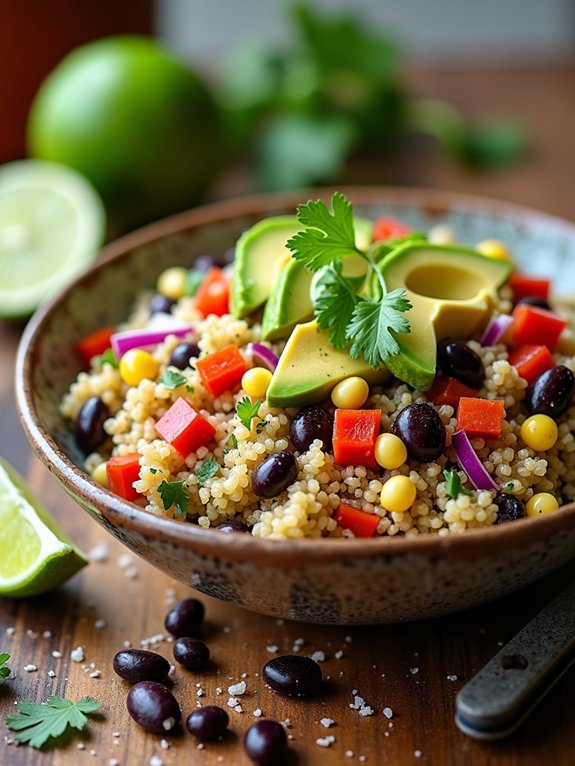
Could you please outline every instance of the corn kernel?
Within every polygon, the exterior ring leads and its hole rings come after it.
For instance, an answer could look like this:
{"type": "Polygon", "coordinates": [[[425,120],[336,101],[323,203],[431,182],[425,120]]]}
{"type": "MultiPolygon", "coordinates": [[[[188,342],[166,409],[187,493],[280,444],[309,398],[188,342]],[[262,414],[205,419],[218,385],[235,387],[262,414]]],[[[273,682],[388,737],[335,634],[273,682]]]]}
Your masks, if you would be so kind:
{"type": "Polygon", "coordinates": [[[96,466],[93,470],[91,475],[93,480],[100,485],[106,488],[108,487],[107,468],[106,462],[102,462],[96,466]]]}
{"type": "Polygon", "coordinates": [[[185,268],[181,267],[171,267],[166,269],[159,275],[156,286],[158,292],[175,301],[179,299],[185,294],[186,290],[187,272],[185,268]]]}
{"type": "Polygon", "coordinates": [[[375,444],[374,453],[376,461],[381,467],[391,470],[398,468],[407,461],[407,450],[405,445],[401,439],[392,433],[383,433],[378,436],[375,444]]]}
{"type": "Polygon", "coordinates": [[[550,417],[544,414],[535,414],[525,420],[521,427],[520,432],[521,437],[527,446],[536,451],[545,451],[551,449],[556,443],[558,436],[558,428],[554,420],[550,417]]]}
{"type": "Polygon", "coordinates": [[[484,256],[492,259],[506,261],[513,264],[513,259],[509,250],[505,244],[499,240],[493,239],[488,239],[482,241],[477,244],[475,249],[484,256]]]}
{"type": "Polygon", "coordinates": [[[526,502],[526,512],[527,516],[536,516],[553,512],[559,508],[559,504],[556,498],[548,492],[542,492],[534,495],[526,502]]]}
{"type": "Polygon", "coordinates": [[[254,367],[247,370],[242,377],[241,385],[246,394],[253,400],[260,399],[265,399],[270,382],[273,375],[269,369],[261,367],[254,367]]]}
{"type": "Polygon", "coordinates": [[[131,386],[137,386],[143,379],[155,379],[159,371],[159,365],[156,359],[148,352],[142,349],[133,348],[127,351],[122,357],[119,364],[119,370],[122,380],[127,384],[131,386]]]}
{"type": "Polygon", "coordinates": [[[416,499],[416,487],[407,476],[400,475],[396,475],[386,481],[381,491],[381,506],[392,512],[402,512],[408,510],[416,499]]]}
{"type": "Polygon", "coordinates": [[[368,384],[363,378],[356,376],[351,376],[336,384],[331,393],[331,398],[334,405],[339,408],[348,409],[359,409],[365,402],[369,394],[369,388],[368,384]]]}

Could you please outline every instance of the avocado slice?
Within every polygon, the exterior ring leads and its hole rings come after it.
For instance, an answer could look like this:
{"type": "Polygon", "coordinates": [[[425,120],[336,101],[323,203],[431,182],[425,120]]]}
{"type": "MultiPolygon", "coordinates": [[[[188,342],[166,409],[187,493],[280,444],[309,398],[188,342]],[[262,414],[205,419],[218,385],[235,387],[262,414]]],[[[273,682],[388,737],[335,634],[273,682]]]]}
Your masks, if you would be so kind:
{"type": "Polygon", "coordinates": [[[297,325],[289,338],[272,377],[267,393],[267,404],[276,407],[301,406],[325,401],[336,383],[352,375],[360,376],[372,385],[384,383],[392,378],[386,367],[375,369],[363,360],[352,360],[345,349],[336,349],[331,345],[330,338],[331,332],[318,327],[316,319],[306,323],[297,325]]]}
{"type": "MultiPolygon", "coordinates": [[[[314,277],[304,265],[292,257],[289,250],[286,255],[282,256],[277,264],[270,295],[265,306],[262,322],[262,334],[264,339],[271,340],[288,337],[295,325],[313,319],[313,302],[312,297],[314,277]]],[[[356,218],[354,224],[357,247],[365,251],[371,245],[373,225],[368,219],[356,218]]],[[[366,274],[366,263],[361,256],[347,258],[344,262],[344,274],[357,276],[366,274]]],[[[298,224],[298,231],[302,229],[302,225],[298,224]]]]}
{"type": "Polygon", "coordinates": [[[237,243],[235,254],[232,278],[231,303],[231,314],[240,318],[248,315],[261,306],[269,297],[280,266],[287,262],[286,258],[291,259],[291,253],[285,246],[286,241],[303,228],[295,216],[276,216],[263,219],[242,234],[237,243]]]}
{"type": "Polygon", "coordinates": [[[437,342],[447,337],[460,338],[468,337],[485,321],[497,298],[497,290],[508,278],[512,268],[511,263],[486,257],[474,250],[459,246],[444,246],[421,242],[401,245],[379,264],[389,291],[402,287],[413,306],[406,314],[411,326],[411,333],[395,335],[401,352],[386,359],[386,365],[395,376],[420,390],[427,390],[432,384],[436,370],[436,352],[437,342]]]}

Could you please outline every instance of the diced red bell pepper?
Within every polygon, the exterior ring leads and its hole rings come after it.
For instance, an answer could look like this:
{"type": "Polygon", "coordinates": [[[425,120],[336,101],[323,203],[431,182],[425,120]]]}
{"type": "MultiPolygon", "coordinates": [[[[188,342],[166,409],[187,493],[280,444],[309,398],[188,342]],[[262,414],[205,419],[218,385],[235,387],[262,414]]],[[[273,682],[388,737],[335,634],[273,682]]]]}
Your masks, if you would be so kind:
{"type": "Polygon", "coordinates": [[[335,519],[341,528],[351,530],[355,536],[365,538],[373,536],[376,530],[379,518],[375,513],[368,513],[345,503],[341,502],[335,515],[335,519]]]}
{"type": "Polygon", "coordinates": [[[523,344],[510,351],[508,359],[510,364],[515,367],[519,375],[529,383],[533,382],[541,374],[555,365],[554,359],[546,345],[537,345],[523,344]]]}
{"type": "Polygon", "coordinates": [[[478,391],[464,384],[452,377],[438,375],[433,385],[426,395],[436,406],[447,404],[456,409],[459,403],[460,397],[477,397],[478,391]]]}
{"type": "Polygon", "coordinates": [[[495,439],[500,437],[505,413],[503,400],[490,400],[486,399],[462,397],[459,402],[457,414],[457,430],[463,430],[471,437],[481,437],[487,439],[495,439]]]}
{"type": "Polygon", "coordinates": [[[545,279],[526,275],[515,272],[509,279],[508,283],[512,290],[515,302],[517,302],[521,299],[530,296],[535,296],[543,298],[547,300],[549,295],[551,283],[549,279],[545,279]]]}
{"type": "Polygon", "coordinates": [[[230,391],[240,384],[243,375],[248,368],[247,363],[235,344],[230,344],[196,361],[196,368],[205,386],[215,398],[226,391],[230,391]]]}
{"type": "Polygon", "coordinates": [[[566,321],[552,312],[545,309],[525,304],[518,304],[513,311],[514,324],[513,329],[513,342],[517,345],[529,344],[534,345],[545,345],[553,353],[560,335],[566,325],[566,321]]]}
{"type": "Polygon", "coordinates": [[[377,464],[374,453],[375,443],[380,430],[381,417],[379,410],[369,410],[335,409],[333,435],[333,451],[336,462],[341,465],[362,465],[367,467],[376,468],[377,464]]]}
{"type": "Polygon", "coordinates": [[[207,272],[205,277],[199,286],[195,296],[195,305],[199,312],[205,317],[211,314],[219,316],[229,313],[230,280],[226,273],[221,269],[217,267],[213,267],[207,272]]]}
{"type": "Polygon", "coordinates": [[[411,233],[412,229],[401,221],[390,216],[383,216],[375,220],[373,227],[373,242],[384,241],[403,237],[411,233]]]}
{"type": "Polygon", "coordinates": [[[79,340],[76,345],[76,350],[83,364],[84,368],[88,369],[92,358],[103,354],[107,349],[111,347],[111,337],[115,330],[114,326],[106,326],[87,335],[79,340]]]}
{"type": "Polygon", "coordinates": [[[181,396],[156,423],[155,430],[162,438],[168,442],[184,457],[201,446],[205,446],[213,437],[215,433],[215,429],[210,422],[206,419],[181,396]]]}
{"type": "Polygon", "coordinates": [[[138,453],[129,453],[124,455],[116,456],[111,457],[107,462],[106,467],[106,471],[109,489],[115,494],[129,501],[134,501],[141,497],[141,494],[137,492],[132,484],[139,479],[140,466],[139,462],[141,455],[138,453]]]}

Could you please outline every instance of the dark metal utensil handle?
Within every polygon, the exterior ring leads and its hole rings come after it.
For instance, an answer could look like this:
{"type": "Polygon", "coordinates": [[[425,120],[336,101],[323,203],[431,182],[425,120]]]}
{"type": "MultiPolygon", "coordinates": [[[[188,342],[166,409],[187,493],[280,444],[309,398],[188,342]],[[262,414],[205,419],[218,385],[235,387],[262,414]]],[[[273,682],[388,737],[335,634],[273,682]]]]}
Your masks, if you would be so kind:
{"type": "Polygon", "coordinates": [[[455,720],[459,729],[474,738],[488,740],[501,738],[508,735],[518,727],[540,700],[575,660],[575,580],[537,615],[505,646],[462,688],[457,696],[455,720]]]}

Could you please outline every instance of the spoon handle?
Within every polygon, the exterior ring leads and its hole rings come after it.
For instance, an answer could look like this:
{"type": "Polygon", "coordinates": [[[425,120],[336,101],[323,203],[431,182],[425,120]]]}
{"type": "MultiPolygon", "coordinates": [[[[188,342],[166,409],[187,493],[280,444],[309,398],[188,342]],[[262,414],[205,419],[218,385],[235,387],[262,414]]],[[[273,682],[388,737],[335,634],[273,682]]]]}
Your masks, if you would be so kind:
{"type": "Polygon", "coordinates": [[[460,691],[456,699],[455,723],[460,730],[476,739],[491,740],[502,738],[513,732],[575,660],[575,580],[542,610],[481,669],[460,691]]]}

